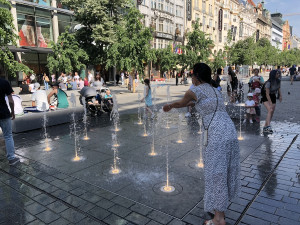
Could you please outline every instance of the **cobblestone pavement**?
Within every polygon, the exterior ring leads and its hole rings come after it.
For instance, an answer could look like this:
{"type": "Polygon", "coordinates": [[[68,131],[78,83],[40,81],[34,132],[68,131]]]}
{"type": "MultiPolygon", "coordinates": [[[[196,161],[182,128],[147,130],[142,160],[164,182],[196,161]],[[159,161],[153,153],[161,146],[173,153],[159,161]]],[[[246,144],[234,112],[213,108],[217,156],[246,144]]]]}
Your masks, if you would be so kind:
{"type": "MultiPolygon", "coordinates": [[[[134,123],[136,119],[136,106],[127,106],[128,93],[118,99],[123,110],[120,121],[121,130],[118,134],[120,164],[121,174],[114,176],[109,173],[113,160],[113,153],[111,149],[111,122],[105,115],[101,118],[91,118],[89,128],[90,141],[81,142],[80,155],[86,158],[78,163],[70,161],[74,154],[74,140],[69,134],[69,124],[48,128],[52,151],[44,152],[45,144],[42,140],[40,130],[15,135],[16,153],[23,159],[18,166],[9,166],[2,152],[0,156],[0,224],[59,224],[148,224],[191,224],[198,225],[211,217],[203,211],[203,170],[195,167],[196,161],[199,157],[199,146],[197,142],[197,126],[191,121],[186,120],[182,123],[181,134],[185,141],[184,148],[175,142],[178,136],[178,113],[173,113],[170,122],[171,130],[158,129],[155,138],[158,157],[148,157],[152,142],[152,137],[142,138],[143,129],[134,123]],[[164,194],[158,189],[164,184],[165,178],[166,142],[168,143],[170,171],[170,183],[176,187],[175,194],[164,194]]],[[[272,125],[275,133],[266,137],[260,133],[263,123],[242,125],[242,135],[245,139],[240,141],[241,155],[241,167],[242,195],[230,203],[226,216],[227,224],[245,224],[249,225],[278,224],[287,225],[300,224],[300,149],[296,147],[300,142],[298,135],[300,130],[299,103],[296,96],[300,88],[300,83],[296,82],[291,87],[288,82],[282,82],[284,103],[278,104],[272,125]]],[[[173,93],[173,99],[178,98],[187,87],[179,86],[173,93]]],[[[163,99],[165,96],[162,91],[159,98],[163,99]]],[[[240,121],[234,121],[238,129],[240,121]]],[[[264,108],[262,112],[264,118],[264,108]]]]}

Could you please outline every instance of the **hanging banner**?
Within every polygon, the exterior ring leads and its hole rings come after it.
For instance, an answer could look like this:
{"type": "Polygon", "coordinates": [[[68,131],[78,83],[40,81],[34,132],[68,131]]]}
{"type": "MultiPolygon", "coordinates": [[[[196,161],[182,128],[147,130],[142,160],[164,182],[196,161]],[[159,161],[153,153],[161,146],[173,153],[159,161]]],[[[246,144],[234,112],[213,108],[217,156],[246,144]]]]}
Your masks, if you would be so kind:
{"type": "Polygon", "coordinates": [[[187,12],[186,10],[187,20],[190,21],[192,20],[192,1],[191,0],[187,0],[186,3],[187,5],[186,6],[187,12]]]}
{"type": "Polygon", "coordinates": [[[219,10],[218,21],[218,30],[221,31],[222,31],[223,23],[223,10],[221,9],[219,10]]]}

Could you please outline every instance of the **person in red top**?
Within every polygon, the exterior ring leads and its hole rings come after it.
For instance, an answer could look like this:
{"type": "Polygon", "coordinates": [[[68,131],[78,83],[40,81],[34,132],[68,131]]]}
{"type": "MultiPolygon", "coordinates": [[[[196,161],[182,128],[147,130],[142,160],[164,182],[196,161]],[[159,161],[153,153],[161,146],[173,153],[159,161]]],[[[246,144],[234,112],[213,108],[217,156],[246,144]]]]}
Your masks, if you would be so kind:
{"type": "Polygon", "coordinates": [[[84,80],[84,86],[89,86],[89,82],[87,77],[85,77],[84,80]]]}
{"type": "Polygon", "coordinates": [[[34,26],[34,18],[30,16],[25,16],[25,21],[19,33],[20,41],[20,46],[26,46],[37,47],[35,46],[42,47],[47,47],[47,43],[46,43],[44,38],[41,32],[41,27],[37,25],[36,29],[38,45],[36,43],[35,31],[34,26]]]}

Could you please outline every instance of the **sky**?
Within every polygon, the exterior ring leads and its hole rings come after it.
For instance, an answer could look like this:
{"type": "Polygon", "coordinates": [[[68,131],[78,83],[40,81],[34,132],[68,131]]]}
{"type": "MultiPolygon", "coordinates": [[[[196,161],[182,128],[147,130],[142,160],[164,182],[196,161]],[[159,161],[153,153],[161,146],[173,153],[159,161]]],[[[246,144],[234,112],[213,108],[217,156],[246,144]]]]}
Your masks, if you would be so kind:
{"type": "MultiPolygon", "coordinates": [[[[300,0],[265,0],[265,7],[270,13],[274,13],[278,12],[284,15],[287,14],[295,13],[299,13],[299,15],[298,15],[283,17],[283,20],[288,20],[290,26],[293,26],[293,35],[300,37],[300,0]]],[[[253,0],[256,4],[262,0],[253,0]]]]}

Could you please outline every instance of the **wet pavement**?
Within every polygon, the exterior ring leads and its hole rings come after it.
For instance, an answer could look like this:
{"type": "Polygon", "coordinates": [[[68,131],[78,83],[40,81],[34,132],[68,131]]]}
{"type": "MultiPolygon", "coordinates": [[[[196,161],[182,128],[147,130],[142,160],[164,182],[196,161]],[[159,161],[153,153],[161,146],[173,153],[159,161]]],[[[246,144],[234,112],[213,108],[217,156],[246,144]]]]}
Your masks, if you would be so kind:
{"type": "MultiPolygon", "coordinates": [[[[79,154],[84,159],[76,162],[72,161],[75,155],[73,138],[70,134],[70,128],[68,124],[48,128],[48,134],[51,151],[44,151],[46,144],[43,139],[41,130],[32,131],[15,135],[16,152],[23,161],[16,166],[9,166],[3,154],[0,155],[0,224],[139,224],[200,224],[211,217],[203,209],[203,196],[204,192],[203,169],[196,167],[199,157],[199,138],[197,121],[183,119],[181,126],[183,144],[176,143],[179,137],[178,124],[178,113],[170,114],[170,129],[165,129],[163,123],[156,125],[155,146],[156,156],[149,156],[152,145],[152,136],[143,137],[144,127],[136,124],[138,115],[124,112],[120,116],[120,130],[117,134],[118,142],[118,167],[121,171],[119,175],[110,173],[114,160],[114,153],[111,146],[113,126],[107,115],[90,118],[88,134],[90,140],[81,142],[79,154]],[[160,190],[166,183],[166,155],[168,155],[169,167],[169,183],[176,188],[173,193],[165,193],[160,190]]],[[[242,135],[245,139],[240,141],[242,193],[240,197],[230,203],[226,216],[227,224],[246,224],[250,225],[273,224],[300,224],[300,151],[297,147],[300,142],[298,136],[300,129],[299,123],[292,121],[282,121],[279,116],[273,123],[274,134],[265,136],[261,133],[263,122],[242,125],[242,135]]],[[[79,122],[79,135],[83,138],[83,125],[79,122]]],[[[151,124],[149,119],[146,130],[151,134],[151,124]]],[[[234,120],[238,129],[240,121],[234,120]]]]}

